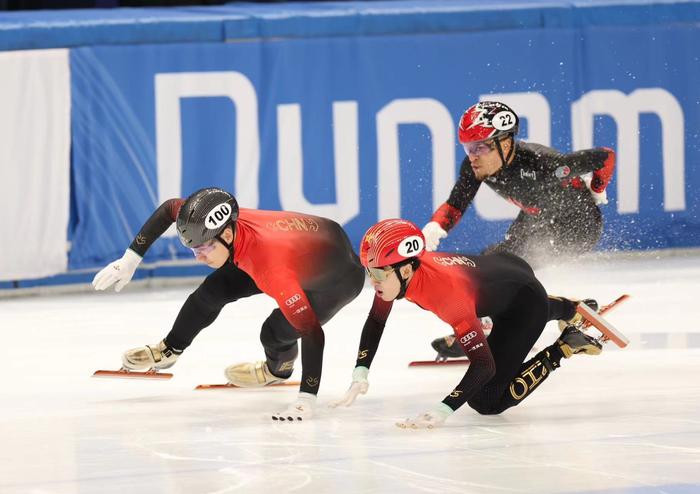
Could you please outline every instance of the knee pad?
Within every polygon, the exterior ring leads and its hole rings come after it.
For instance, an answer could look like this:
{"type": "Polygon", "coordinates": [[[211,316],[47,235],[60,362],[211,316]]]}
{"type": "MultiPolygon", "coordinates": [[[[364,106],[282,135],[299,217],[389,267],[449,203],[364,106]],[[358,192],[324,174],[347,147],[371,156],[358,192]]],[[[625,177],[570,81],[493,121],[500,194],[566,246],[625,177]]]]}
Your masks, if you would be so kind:
{"type": "Polygon", "coordinates": [[[273,346],[276,342],[273,335],[271,326],[267,320],[265,320],[262,326],[259,337],[260,341],[265,349],[269,346],[273,346]]]}
{"type": "Polygon", "coordinates": [[[476,399],[472,399],[467,401],[468,405],[478,413],[482,415],[496,415],[502,413],[503,409],[497,407],[483,400],[476,399]]]}
{"type": "Polygon", "coordinates": [[[272,348],[277,349],[294,345],[300,336],[293,328],[282,328],[276,329],[269,318],[263,322],[260,334],[260,341],[265,348],[272,348]]]}

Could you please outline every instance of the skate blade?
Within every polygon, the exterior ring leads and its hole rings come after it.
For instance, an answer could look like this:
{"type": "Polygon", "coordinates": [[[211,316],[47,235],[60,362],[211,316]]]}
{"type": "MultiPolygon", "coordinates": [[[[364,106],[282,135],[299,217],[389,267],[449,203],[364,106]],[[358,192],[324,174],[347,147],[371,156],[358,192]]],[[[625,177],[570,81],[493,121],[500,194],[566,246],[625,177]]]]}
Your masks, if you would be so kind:
{"type": "Polygon", "coordinates": [[[578,304],[576,309],[578,313],[582,315],[587,322],[588,322],[602,333],[604,337],[615,343],[618,347],[623,348],[629,344],[629,339],[606,320],[588,306],[582,303],[578,304]]]}
{"type": "Polygon", "coordinates": [[[161,372],[155,370],[143,371],[132,371],[125,369],[118,370],[99,370],[95,371],[92,377],[107,378],[143,379],[167,380],[172,378],[174,374],[161,372]]]}
{"type": "MultiPolygon", "coordinates": [[[[623,294],[615,300],[599,309],[598,314],[602,316],[603,315],[614,308],[621,303],[631,297],[627,294],[623,294]]],[[[584,321],[581,329],[586,329],[584,328],[590,327],[591,323],[588,321],[584,321]]]]}
{"type": "Polygon", "coordinates": [[[221,384],[202,384],[198,385],[193,389],[198,390],[225,389],[263,389],[273,387],[286,387],[299,386],[301,382],[297,381],[286,381],[282,382],[269,384],[265,386],[247,387],[239,386],[231,383],[221,384]]]}
{"type": "Polygon", "coordinates": [[[438,366],[461,365],[469,365],[469,359],[465,358],[453,358],[455,359],[439,360],[435,360],[413,361],[409,362],[408,367],[432,366],[438,366]]]}

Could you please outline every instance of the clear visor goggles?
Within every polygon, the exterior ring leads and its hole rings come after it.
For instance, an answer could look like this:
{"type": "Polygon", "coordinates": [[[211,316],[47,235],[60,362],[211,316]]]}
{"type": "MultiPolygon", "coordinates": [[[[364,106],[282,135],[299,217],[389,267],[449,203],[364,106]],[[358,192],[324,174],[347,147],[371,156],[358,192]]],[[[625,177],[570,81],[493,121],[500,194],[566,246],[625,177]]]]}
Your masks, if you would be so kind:
{"type": "Polygon", "coordinates": [[[216,239],[213,239],[198,246],[189,249],[194,253],[195,257],[208,254],[213,251],[216,247],[216,239]]]}
{"type": "Polygon", "coordinates": [[[486,141],[465,143],[462,144],[466,154],[469,156],[480,156],[485,155],[495,149],[495,144],[493,140],[486,141]]]}
{"type": "Polygon", "coordinates": [[[380,268],[373,268],[367,267],[365,269],[368,276],[374,281],[381,282],[385,281],[393,270],[394,269],[390,267],[380,268]]]}

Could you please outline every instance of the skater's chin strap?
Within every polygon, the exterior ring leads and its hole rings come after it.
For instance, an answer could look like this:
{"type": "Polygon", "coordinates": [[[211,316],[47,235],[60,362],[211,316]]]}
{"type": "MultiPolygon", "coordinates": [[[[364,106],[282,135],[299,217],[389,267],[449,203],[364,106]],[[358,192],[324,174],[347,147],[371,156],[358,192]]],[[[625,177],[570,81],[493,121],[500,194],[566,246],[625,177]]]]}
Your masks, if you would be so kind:
{"type": "Polygon", "coordinates": [[[229,224],[231,228],[233,236],[233,239],[231,243],[225,241],[221,234],[220,234],[215,237],[220,243],[226,247],[229,252],[229,256],[226,262],[228,263],[232,263],[234,258],[234,246],[236,227],[236,222],[232,220],[229,224]]]}
{"type": "Polygon", "coordinates": [[[420,260],[417,258],[412,258],[407,261],[395,264],[392,266],[400,283],[400,289],[399,293],[395,299],[400,299],[404,298],[408,286],[407,280],[402,277],[400,270],[403,266],[410,264],[414,272],[417,270],[420,265],[420,260]]]}
{"type": "Polygon", "coordinates": [[[514,137],[510,134],[510,139],[512,140],[512,144],[509,150],[508,155],[504,157],[503,150],[501,144],[501,139],[495,139],[495,146],[502,161],[502,169],[506,166],[513,155],[515,151],[515,141],[514,137]]]}

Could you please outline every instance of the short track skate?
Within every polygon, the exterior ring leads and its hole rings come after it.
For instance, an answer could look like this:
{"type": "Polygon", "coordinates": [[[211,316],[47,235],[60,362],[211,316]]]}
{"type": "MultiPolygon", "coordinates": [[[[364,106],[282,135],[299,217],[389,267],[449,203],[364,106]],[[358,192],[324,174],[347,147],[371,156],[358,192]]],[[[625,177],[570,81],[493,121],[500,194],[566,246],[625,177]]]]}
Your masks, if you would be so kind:
{"type": "Polygon", "coordinates": [[[434,360],[425,360],[413,361],[409,362],[409,367],[434,366],[440,366],[463,365],[469,365],[469,359],[465,357],[461,358],[450,358],[452,359],[442,358],[439,357],[434,360]]]}
{"type": "Polygon", "coordinates": [[[273,387],[286,387],[299,386],[301,382],[297,381],[282,381],[284,382],[272,383],[264,386],[256,387],[244,387],[236,385],[231,383],[221,384],[201,384],[196,386],[194,390],[202,390],[225,389],[261,389],[273,387]]]}
{"type": "Polygon", "coordinates": [[[133,371],[123,367],[118,370],[98,370],[93,373],[92,377],[109,378],[141,379],[160,380],[167,380],[173,377],[172,373],[161,372],[155,369],[151,369],[147,371],[133,371]]]}
{"type": "MultiPolygon", "coordinates": [[[[602,335],[597,339],[601,343],[611,341],[621,348],[627,347],[629,339],[601,316],[616,307],[631,297],[627,294],[623,294],[612,302],[600,308],[598,313],[583,303],[577,305],[577,312],[582,316],[584,320],[577,328],[583,331],[592,326],[596,328],[602,335]]],[[[470,361],[466,358],[448,358],[439,354],[435,360],[422,360],[409,362],[408,367],[429,367],[449,365],[468,365],[470,361]]],[[[530,353],[535,353],[540,350],[533,348],[530,353]]]]}
{"type": "Polygon", "coordinates": [[[576,311],[582,316],[584,320],[579,329],[584,330],[592,326],[596,328],[602,335],[597,340],[602,343],[611,341],[621,348],[626,347],[629,343],[629,339],[612,325],[612,324],[601,316],[622,302],[628,299],[630,295],[624,294],[614,301],[603,307],[597,313],[584,303],[578,303],[576,311]]]}

